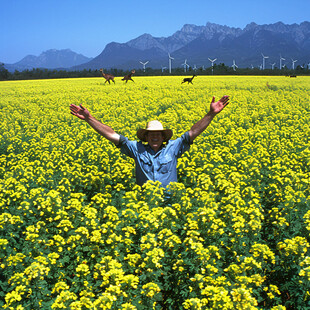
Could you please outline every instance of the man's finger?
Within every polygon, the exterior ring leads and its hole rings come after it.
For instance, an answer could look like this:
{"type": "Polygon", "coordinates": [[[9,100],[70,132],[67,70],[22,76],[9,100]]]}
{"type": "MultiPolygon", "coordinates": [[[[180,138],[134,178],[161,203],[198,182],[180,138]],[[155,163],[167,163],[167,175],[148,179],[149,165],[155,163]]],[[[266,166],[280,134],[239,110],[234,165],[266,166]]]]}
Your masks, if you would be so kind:
{"type": "Polygon", "coordinates": [[[219,100],[221,101],[225,101],[229,99],[229,96],[224,96],[219,100]]]}
{"type": "Polygon", "coordinates": [[[224,96],[221,100],[224,104],[229,101],[229,96],[224,96]]]}

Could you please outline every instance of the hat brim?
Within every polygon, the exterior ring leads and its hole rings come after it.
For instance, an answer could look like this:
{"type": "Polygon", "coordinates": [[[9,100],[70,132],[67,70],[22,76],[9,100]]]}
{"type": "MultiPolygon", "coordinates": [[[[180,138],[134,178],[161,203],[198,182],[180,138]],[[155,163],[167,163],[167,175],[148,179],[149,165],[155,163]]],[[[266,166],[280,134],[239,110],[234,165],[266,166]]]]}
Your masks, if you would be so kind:
{"type": "Polygon", "coordinates": [[[164,142],[168,142],[171,138],[173,134],[172,130],[168,129],[162,130],[152,130],[142,129],[138,129],[137,133],[137,137],[142,141],[145,142],[147,142],[147,140],[146,136],[147,132],[156,131],[162,132],[164,137],[164,142]]]}

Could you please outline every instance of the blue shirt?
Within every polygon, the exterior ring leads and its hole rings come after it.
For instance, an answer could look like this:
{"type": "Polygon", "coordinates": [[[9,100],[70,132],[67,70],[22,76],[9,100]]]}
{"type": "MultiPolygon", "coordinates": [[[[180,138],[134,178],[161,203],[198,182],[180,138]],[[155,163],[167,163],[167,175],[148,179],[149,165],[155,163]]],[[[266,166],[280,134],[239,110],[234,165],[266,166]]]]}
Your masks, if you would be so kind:
{"type": "Polygon", "coordinates": [[[167,144],[162,147],[157,153],[148,145],[143,144],[141,141],[132,141],[120,134],[120,140],[117,146],[121,151],[124,154],[134,159],[135,161],[136,180],[138,185],[142,186],[147,180],[160,181],[165,188],[170,182],[177,182],[177,159],[180,158],[183,153],[189,149],[191,144],[189,133],[187,132],[175,140],[169,140],[167,144]]]}

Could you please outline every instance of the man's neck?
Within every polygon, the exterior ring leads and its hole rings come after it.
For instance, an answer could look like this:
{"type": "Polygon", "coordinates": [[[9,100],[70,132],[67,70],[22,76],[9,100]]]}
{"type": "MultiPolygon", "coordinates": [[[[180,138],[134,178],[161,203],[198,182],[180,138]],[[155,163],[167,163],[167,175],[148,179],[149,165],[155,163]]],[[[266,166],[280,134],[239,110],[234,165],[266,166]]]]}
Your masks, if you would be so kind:
{"type": "Polygon", "coordinates": [[[162,145],[158,147],[152,147],[148,144],[149,147],[153,150],[155,154],[162,149],[162,145]]]}

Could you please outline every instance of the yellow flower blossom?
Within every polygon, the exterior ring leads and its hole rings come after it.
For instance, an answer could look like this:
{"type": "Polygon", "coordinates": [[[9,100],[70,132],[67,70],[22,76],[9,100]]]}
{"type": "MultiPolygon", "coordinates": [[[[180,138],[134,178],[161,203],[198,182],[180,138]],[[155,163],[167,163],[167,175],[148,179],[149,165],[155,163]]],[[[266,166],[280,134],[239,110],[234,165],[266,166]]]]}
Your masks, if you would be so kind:
{"type": "Polygon", "coordinates": [[[142,286],[142,289],[141,294],[146,295],[148,297],[153,298],[156,294],[160,292],[160,288],[159,287],[156,283],[150,282],[142,286]]]}

